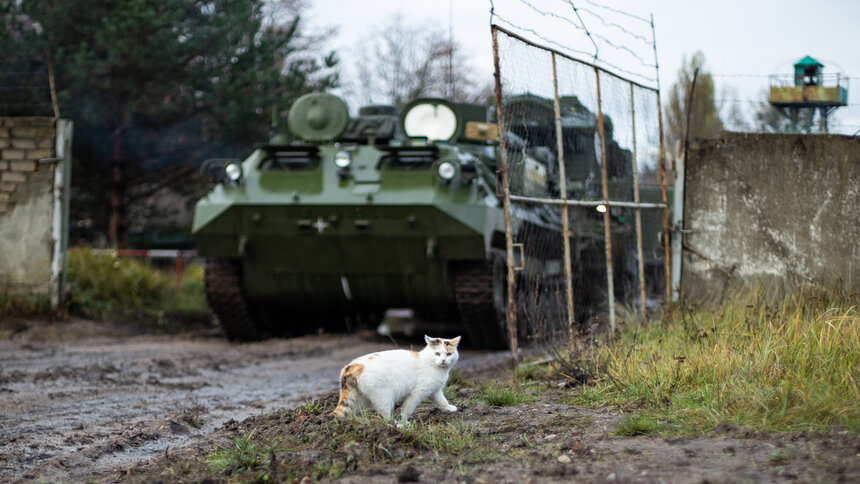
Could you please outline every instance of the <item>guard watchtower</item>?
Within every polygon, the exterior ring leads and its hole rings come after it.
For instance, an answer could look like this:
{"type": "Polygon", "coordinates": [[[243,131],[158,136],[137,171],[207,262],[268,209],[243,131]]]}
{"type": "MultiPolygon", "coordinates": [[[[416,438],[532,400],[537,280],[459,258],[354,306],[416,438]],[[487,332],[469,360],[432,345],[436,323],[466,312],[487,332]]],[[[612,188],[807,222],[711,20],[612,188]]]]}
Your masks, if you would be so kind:
{"type": "Polygon", "coordinates": [[[828,132],[827,118],[835,109],[847,105],[848,77],[839,73],[826,75],[822,72],[824,65],[810,56],[806,56],[794,64],[794,72],[793,76],[775,74],[770,76],[771,81],[769,101],[772,106],[790,120],[790,129],[795,132],[799,131],[800,114],[801,110],[811,110],[806,122],[805,131],[809,131],[815,109],[820,111],[820,127],[822,132],[828,132]]]}

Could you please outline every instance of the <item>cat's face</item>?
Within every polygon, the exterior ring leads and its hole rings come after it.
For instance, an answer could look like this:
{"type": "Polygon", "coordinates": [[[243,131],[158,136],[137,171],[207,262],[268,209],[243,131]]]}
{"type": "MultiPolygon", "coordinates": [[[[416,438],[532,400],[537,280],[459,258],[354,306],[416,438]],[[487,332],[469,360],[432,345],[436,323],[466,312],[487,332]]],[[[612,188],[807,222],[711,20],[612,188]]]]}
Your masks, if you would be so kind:
{"type": "Polygon", "coordinates": [[[427,344],[427,348],[433,356],[433,363],[440,368],[450,368],[458,361],[458,352],[457,347],[460,341],[461,337],[457,337],[452,339],[434,338],[425,335],[425,340],[427,344]]]}

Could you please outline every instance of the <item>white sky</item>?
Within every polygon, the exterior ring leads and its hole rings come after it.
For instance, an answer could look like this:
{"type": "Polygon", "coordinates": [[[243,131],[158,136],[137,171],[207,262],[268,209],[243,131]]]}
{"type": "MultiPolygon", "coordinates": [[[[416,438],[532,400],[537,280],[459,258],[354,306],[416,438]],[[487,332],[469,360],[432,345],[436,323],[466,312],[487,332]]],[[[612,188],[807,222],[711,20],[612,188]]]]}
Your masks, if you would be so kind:
{"type": "MultiPolygon", "coordinates": [[[[741,108],[748,109],[750,99],[758,101],[769,86],[768,74],[791,74],[793,63],[808,54],[825,64],[825,74],[840,72],[850,77],[848,106],[838,109],[830,118],[832,132],[852,134],[860,130],[860,0],[726,0],[714,1],[692,0],[590,0],[573,0],[589,29],[618,44],[633,45],[619,30],[600,25],[587,11],[601,13],[605,20],[625,19],[594,4],[606,5],[647,19],[653,12],[660,69],[660,81],[664,99],[675,80],[683,58],[700,49],[705,55],[707,70],[715,76],[719,98],[741,103],[741,108]],[[734,95],[722,96],[725,85],[735,89],[734,95]],[[733,77],[729,75],[757,76],[761,77],[733,77]]],[[[394,13],[399,12],[408,24],[432,25],[447,32],[451,13],[454,37],[470,55],[475,70],[492,80],[492,53],[490,29],[490,0],[433,0],[420,2],[411,0],[309,0],[309,22],[316,27],[333,26],[339,31],[326,47],[339,50],[343,68],[351,69],[362,53],[353,46],[373,32],[374,27],[386,24],[394,13]]],[[[551,39],[558,39],[575,50],[594,51],[589,40],[570,29],[560,28],[559,22],[534,17],[523,0],[494,0],[497,15],[521,26],[531,28],[551,39]]],[[[570,11],[568,0],[524,0],[538,8],[570,11]]],[[[636,49],[646,61],[653,64],[653,51],[636,49]]],[[[632,20],[621,24],[632,30],[642,23],[632,20]]],[[[624,68],[635,69],[634,62],[614,62],[624,68]]],[[[608,56],[611,49],[605,48],[600,53],[608,56]]],[[[650,27],[641,25],[650,37],[650,27]]]]}

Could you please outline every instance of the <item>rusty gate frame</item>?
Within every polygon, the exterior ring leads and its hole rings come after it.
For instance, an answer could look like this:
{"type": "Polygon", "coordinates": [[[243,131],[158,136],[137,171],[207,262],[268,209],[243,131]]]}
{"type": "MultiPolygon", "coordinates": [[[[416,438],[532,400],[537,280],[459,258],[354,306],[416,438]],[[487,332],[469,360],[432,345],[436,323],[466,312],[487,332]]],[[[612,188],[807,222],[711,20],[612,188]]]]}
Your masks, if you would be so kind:
{"type": "MultiPolygon", "coordinates": [[[[634,208],[637,246],[640,301],[640,321],[646,321],[645,301],[644,259],[642,246],[641,209],[663,209],[663,237],[665,277],[665,300],[669,302],[671,295],[669,224],[665,155],[661,101],[658,75],[656,88],[647,86],[619,75],[593,63],[581,60],[553,49],[540,45],[495,24],[491,24],[497,121],[499,126],[500,163],[507,256],[507,312],[506,319],[513,364],[518,362],[518,351],[515,291],[514,245],[511,222],[511,202],[539,204],[560,205],[562,212],[563,248],[568,324],[568,332],[572,345],[574,336],[574,311],[568,206],[604,206],[605,249],[610,332],[614,332],[616,327],[610,216],[611,206],[634,208]],[[498,32],[538,49],[551,53],[554,97],[554,109],[560,194],[558,199],[539,198],[511,195],[506,144],[498,39],[498,32]],[[592,68],[595,74],[598,115],[598,128],[601,150],[601,164],[602,200],[571,200],[567,198],[566,177],[562,142],[560,106],[556,60],[558,56],[592,68]],[[633,134],[632,159],[634,194],[634,202],[609,200],[609,196],[604,123],[600,85],[601,72],[628,83],[630,87],[630,104],[633,134]],[[641,203],[637,160],[634,91],[634,86],[656,93],[658,112],[659,151],[662,203],[641,203]]],[[[657,63],[656,41],[654,43],[655,70],[657,63]]],[[[654,30],[652,17],[651,27],[653,40],[654,30]]]]}

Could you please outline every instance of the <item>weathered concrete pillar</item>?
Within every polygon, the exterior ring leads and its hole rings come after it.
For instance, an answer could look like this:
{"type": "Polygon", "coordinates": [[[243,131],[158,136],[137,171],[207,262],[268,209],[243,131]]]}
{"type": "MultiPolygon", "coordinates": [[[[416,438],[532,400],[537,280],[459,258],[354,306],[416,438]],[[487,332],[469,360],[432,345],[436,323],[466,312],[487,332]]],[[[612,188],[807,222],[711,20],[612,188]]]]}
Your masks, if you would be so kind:
{"type": "Polygon", "coordinates": [[[49,296],[54,308],[58,307],[62,300],[68,225],[69,176],[71,159],[70,149],[72,121],[43,117],[0,117],[0,290],[23,294],[43,294],[49,296]]]}

